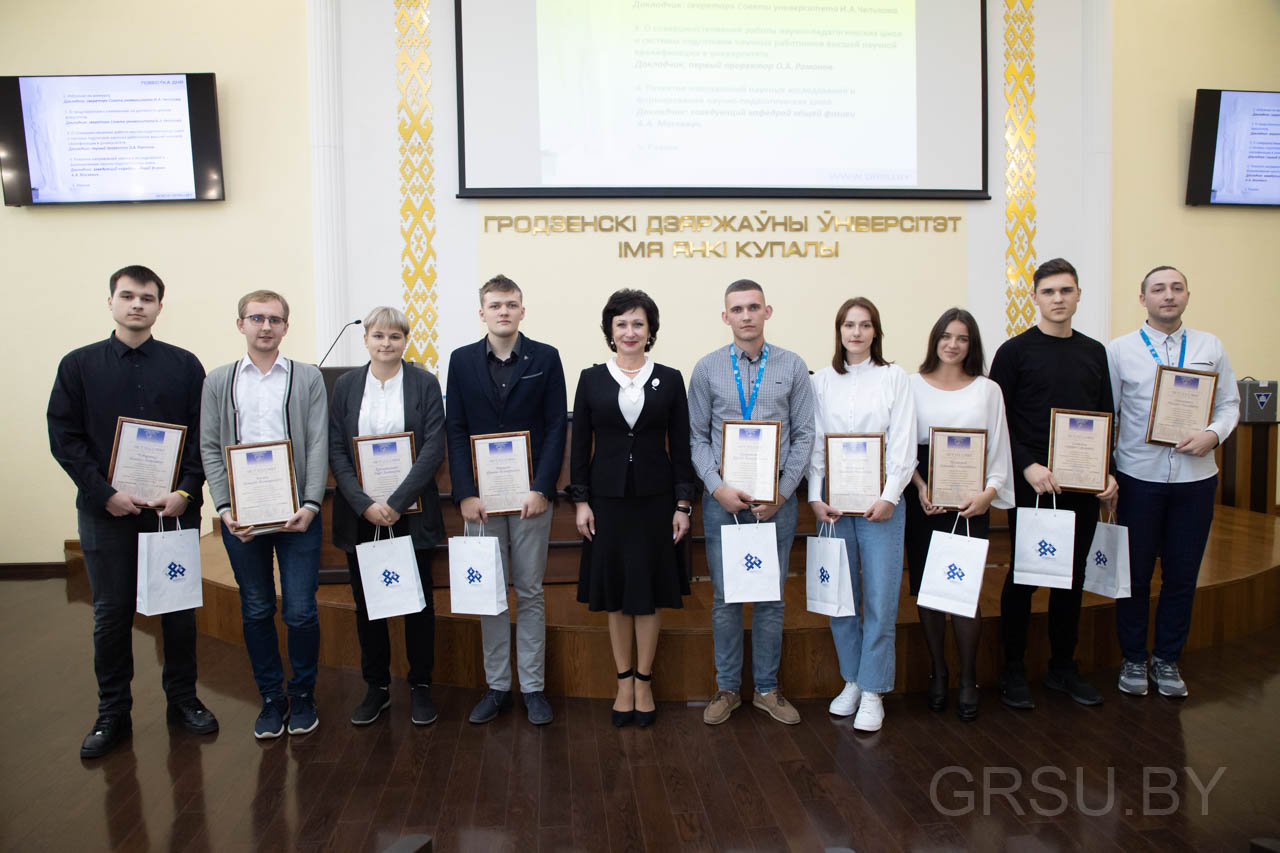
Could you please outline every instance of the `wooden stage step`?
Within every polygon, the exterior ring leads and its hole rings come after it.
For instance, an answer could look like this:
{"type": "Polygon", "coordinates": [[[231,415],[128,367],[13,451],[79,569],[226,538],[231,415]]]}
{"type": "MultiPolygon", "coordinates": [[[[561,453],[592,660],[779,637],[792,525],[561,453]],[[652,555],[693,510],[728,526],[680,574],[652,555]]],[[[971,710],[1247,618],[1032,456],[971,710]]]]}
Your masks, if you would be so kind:
{"type": "MultiPolygon", "coordinates": [[[[1188,648],[1210,647],[1280,622],[1280,518],[1219,504],[1202,568],[1188,648]]],[[[576,601],[576,585],[555,582],[546,586],[546,690],[553,694],[592,698],[613,697],[615,682],[605,613],[592,613],[576,601]]],[[[710,581],[695,574],[692,593],[681,610],[665,611],[654,682],[659,700],[702,700],[714,693],[710,581]]],[[[787,584],[781,681],[786,694],[796,699],[834,696],[842,686],[826,617],[805,611],[802,542],[798,542],[787,584]]],[[[434,589],[436,615],[436,683],[476,688],[485,686],[478,617],[451,614],[448,588],[434,589]]],[[[243,644],[238,591],[220,537],[206,534],[201,541],[205,604],[198,612],[199,631],[223,640],[243,644]]],[[[358,669],[360,658],[350,586],[330,583],[319,588],[322,664],[358,669]]],[[[979,681],[994,684],[1001,665],[998,629],[999,593],[1009,566],[1007,531],[995,531],[982,594],[983,637],[979,662],[979,681]]],[[[1115,666],[1120,658],[1114,630],[1114,602],[1085,592],[1077,654],[1082,671],[1115,666]]],[[[930,663],[904,573],[899,608],[895,691],[918,691],[926,688],[930,663]]],[[[1048,656],[1046,614],[1048,590],[1040,590],[1034,598],[1027,662],[1033,678],[1042,673],[1048,656]]],[[[405,675],[402,620],[392,619],[393,674],[405,675]]],[[[749,636],[745,644],[744,688],[751,684],[749,636]]],[[[68,550],[68,566],[77,569],[81,561],[77,550],[68,550]]],[[[954,687],[959,669],[953,659],[950,667],[954,687]]],[[[285,633],[279,625],[283,655],[285,633]]],[[[746,606],[749,631],[751,605],[746,606]]]]}

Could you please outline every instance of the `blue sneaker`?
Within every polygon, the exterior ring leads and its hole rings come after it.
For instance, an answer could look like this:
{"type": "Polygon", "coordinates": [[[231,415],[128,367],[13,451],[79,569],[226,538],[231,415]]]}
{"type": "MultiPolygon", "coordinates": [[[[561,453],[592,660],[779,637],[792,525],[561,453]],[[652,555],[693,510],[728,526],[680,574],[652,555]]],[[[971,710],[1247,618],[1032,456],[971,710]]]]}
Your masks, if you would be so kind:
{"type": "Polygon", "coordinates": [[[290,713],[288,698],[278,697],[264,699],[261,711],[255,723],[254,730],[254,736],[258,739],[270,739],[279,737],[285,733],[285,721],[289,719],[290,713]]]}
{"type": "Polygon", "coordinates": [[[317,728],[319,722],[314,703],[314,699],[309,693],[291,698],[291,711],[288,729],[290,735],[299,735],[308,733],[317,728]]]}
{"type": "Polygon", "coordinates": [[[535,725],[545,725],[551,723],[553,719],[553,711],[543,692],[541,690],[522,693],[529,721],[535,725]]]}
{"type": "Polygon", "coordinates": [[[510,691],[505,691],[489,689],[473,709],[470,714],[469,721],[474,724],[482,724],[490,722],[497,717],[500,712],[511,708],[513,703],[510,691]]]}

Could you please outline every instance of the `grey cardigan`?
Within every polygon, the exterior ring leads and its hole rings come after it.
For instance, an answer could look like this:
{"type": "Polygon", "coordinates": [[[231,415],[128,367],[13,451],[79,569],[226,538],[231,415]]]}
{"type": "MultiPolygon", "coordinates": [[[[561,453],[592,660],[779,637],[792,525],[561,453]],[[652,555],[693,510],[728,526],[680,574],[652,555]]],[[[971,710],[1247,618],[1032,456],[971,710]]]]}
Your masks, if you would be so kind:
{"type": "MultiPolygon", "coordinates": [[[[328,408],[326,391],[322,375],[318,367],[289,360],[289,378],[285,395],[285,433],[292,443],[295,480],[301,506],[312,509],[318,516],[324,498],[328,474],[328,408]]],[[[224,447],[240,443],[235,398],[235,384],[241,359],[217,368],[208,374],[203,387],[201,413],[200,446],[205,475],[216,510],[219,514],[231,508],[224,451],[224,447]]]]}

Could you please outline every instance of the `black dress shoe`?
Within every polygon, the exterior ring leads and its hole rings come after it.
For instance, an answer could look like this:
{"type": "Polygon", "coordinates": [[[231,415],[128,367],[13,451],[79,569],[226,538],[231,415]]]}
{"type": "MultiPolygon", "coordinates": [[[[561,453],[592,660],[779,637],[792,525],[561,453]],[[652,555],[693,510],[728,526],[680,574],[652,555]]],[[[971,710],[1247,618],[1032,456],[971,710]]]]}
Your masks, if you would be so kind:
{"type": "Polygon", "coordinates": [[[189,732],[195,734],[210,734],[219,730],[219,724],[216,718],[198,698],[192,698],[168,705],[167,711],[167,719],[169,723],[180,725],[189,732]]]}
{"type": "MultiPolygon", "coordinates": [[[[655,709],[650,711],[642,711],[638,709],[634,712],[635,721],[638,727],[643,728],[650,726],[656,721],[657,712],[655,702],[655,709]]],[[[652,678],[652,673],[647,674],[643,674],[637,671],[634,678],[641,681],[650,682],[652,678]]]]}
{"type": "Polygon", "coordinates": [[[928,705],[932,711],[939,712],[945,710],[948,692],[949,674],[944,670],[942,674],[931,674],[927,695],[928,705]]]}
{"type": "Polygon", "coordinates": [[[957,717],[963,722],[971,722],[977,720],[979,705],[979,694],[977,684],[966,684],[962,679],[960,689],[957,699],[957,717]]]}
{"type": "MultiPolygon", "coordinates": [[[[619,728],[626,726],[633,721],[635,717],[635,713],[634,709],[624,710],[611,709],[611,722],[614,727],[619,728]]],[[[624,672],[617,673],[617,677],[620,682],[633,677],[633,670],[629,669],[624,672]]]]}
{"type": "Polygon", "coordinates": [[[1035,708],[1035,703],[1027,680],[1025,667],[1022,662],[1007,663],[999,685],[1002,702],[1009,707],[1021,710],[1030,710],[1035,708]]]}
{"type": "Polygon", "coordinates": [[[79,755],[83,759],[91,759],[103,756],[128,737],[131,733],[131,719],[128,713],[119,713],[115,714],[101,714],[90,731],[83,740],[79,755]]]}

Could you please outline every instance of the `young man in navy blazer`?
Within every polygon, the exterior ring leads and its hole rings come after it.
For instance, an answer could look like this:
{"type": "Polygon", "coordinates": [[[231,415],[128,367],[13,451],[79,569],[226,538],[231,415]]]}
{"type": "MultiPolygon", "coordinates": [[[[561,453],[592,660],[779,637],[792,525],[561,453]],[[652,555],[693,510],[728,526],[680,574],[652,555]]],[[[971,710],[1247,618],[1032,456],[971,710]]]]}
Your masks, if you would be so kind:
{"type": "MultiPolygon", "coordinates": [[[[481,286],[479,315],[489,331],[480,341],[454,350],[450,358],[446,390],[446,428],[453,497],[467,523],[486,525],[485,534],[498,536],[506,578],[515,585],[517,611],[516,648],[519,683],[530,722],[538,726],[552,722],[552,710],[544,695],[545,621],[542,582],[545,573],[553,500],[564,454],[567,414],[565,381],[558,350],[525,337],[517,331],[525,314],[520,287],[505,275],[498,275],[481,286]],[[488,516],[474,481],[470,436],[529,430],[533,470],[531,488],[518,515],[488,516]]],[[[484,658],[488,691],[470,714],[471,723],[487,723],[512,705],[509,618],[505,614],[481,617],[484,658]]]]}

